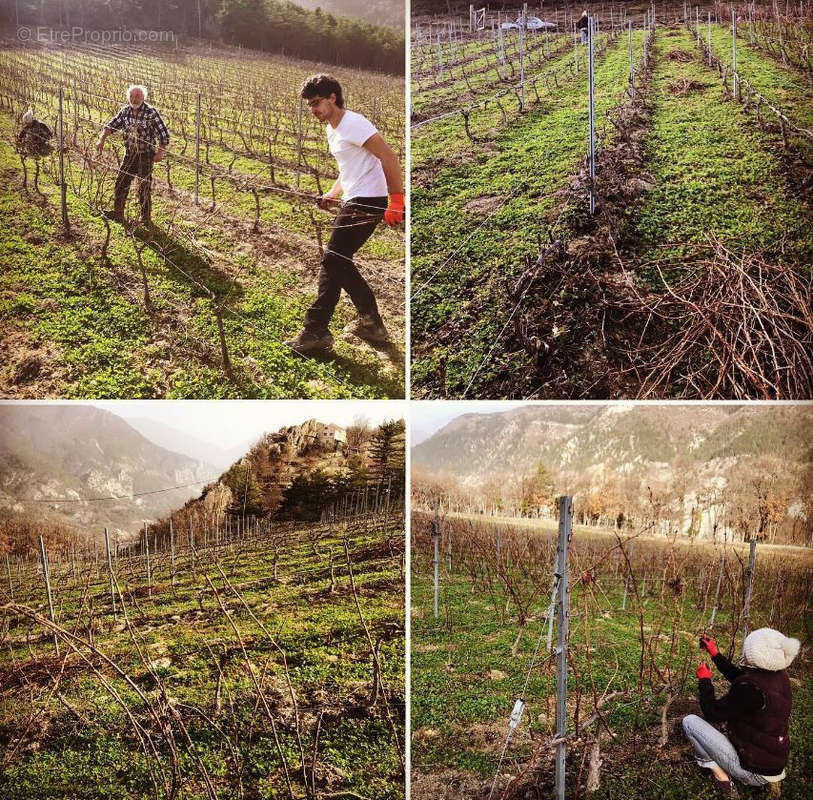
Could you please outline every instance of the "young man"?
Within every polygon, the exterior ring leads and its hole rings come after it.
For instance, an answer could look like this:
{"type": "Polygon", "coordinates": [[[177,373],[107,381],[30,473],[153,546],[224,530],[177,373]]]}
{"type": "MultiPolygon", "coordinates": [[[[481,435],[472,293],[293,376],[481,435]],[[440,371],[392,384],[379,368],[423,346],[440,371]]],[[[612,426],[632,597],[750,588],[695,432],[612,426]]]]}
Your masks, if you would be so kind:
{"type": "Polygon", "coordinates": [[[344,330],[370,342],[385,342],[388,336],[380,316],[373,292],[353,262],[353,256],[368,239],[382,218],[390,226],[404,221],[404,198],[401,167],[395,154],[369,120],[360,114],[345,109],[341,85],[331,76],[319,73],[305,81],[300,92],[312,114],[325,125],[329,148],[338,164],[339,176],[327,193],[318,198],[317,203],[324,211],[338,205],[328,246],[322,259],[316,300],[307,311],[303,329],[296,338],[284,343],[301,354],[329,349],[334,342],[328,327],[343,288],[347,292],[358,313],[358,319],[344,330]]]}
{"type": "Polygon", "coordinates": [[[698,766],[710,770],[710,778],[721,797],[737,797],[731,777],[749,786],[777,786],[784,777],[790,746],[788,732],[791,707],[791,687],[786,670],[799,652],[800,641],[771,628],[763,628],[748,634],[743,645],[743,667],[737,667],[719,652],[714,639],[703,636],[699,646],[708,652],[717,667],[731,685],[726,695],[716,699],[712,679],[712,672],[705,663],[697,669],[699,700],[705,720],[696,715],[687,715],[682,722],[684,732],[693,746],[698,766]],[[727,723],[728,736],[723,735],[712,723],[727,723]]]}
{"type": "Polygon", "coordinates": [[[97,155],[101,156],[105,141],[111,132],[122,131],[125,143],[125,155],[118,172],[114,192],[114,209],[103,213],[110,220],[124,223],[124,209],[130,186],[134,177],[139,177],[139,199],[141,211],[141,222],[147,225],[151,224],[151,189],[153,164],[164,159],[169,140],[169,133],[158,111],[146,102],[147,91],[142,85],[127,88],[127,103],[105,126],[97,143],[97,155]],[[160,144],[156,150],[156,138],[160,144]]]}

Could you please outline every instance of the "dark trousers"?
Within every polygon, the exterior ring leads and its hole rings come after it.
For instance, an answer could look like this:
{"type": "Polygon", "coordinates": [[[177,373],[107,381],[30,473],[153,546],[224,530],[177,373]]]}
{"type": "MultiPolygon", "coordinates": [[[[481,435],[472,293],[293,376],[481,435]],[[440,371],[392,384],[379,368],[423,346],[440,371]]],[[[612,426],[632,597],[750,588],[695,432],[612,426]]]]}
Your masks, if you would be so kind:
{"type": "Polygon", "coordinates": [[[340,297],[342,288],[346,291],[360,315],[378,316],[378,307],[371,288],[360,274],[352,259],[354,255],[369,238],[383,217],[387,204],[387,197],[357,197],[345,202],[333,221],[333,228],[326,252],[322,258],[317,297],[306,313],[304,329],[315,334],[326,331],[340,297]]]}
{"type": "Polygon", "coordinates": [[[114,188],[114,204],[116,210],[123,212],[130,186],[134,177],[139,177],[138,194],[142,217],[147,219],[151,218],[151,194],[153,159],[153,155],[151,151],[140,153],[126,153],[119,169],[114,188]]]}

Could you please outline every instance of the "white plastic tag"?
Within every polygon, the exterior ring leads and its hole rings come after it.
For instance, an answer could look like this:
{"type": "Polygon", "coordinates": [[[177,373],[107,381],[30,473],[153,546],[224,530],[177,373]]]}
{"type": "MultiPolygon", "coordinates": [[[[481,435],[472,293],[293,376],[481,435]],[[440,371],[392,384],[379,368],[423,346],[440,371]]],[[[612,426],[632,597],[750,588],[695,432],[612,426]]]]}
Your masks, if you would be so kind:
{"type": "Polygon", "coordinates": [[[517,699],[510,716],[509,727],[512,730],[517,727],[521,718],[524,709],[525,703],[523,699],[517,699]]]}

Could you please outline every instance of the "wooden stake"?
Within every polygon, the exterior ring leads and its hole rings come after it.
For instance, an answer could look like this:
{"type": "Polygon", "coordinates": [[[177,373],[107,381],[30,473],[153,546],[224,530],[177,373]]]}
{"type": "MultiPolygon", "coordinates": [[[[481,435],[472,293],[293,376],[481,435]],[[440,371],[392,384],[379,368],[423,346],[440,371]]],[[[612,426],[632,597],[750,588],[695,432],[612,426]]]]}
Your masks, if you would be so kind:
{"type": "Polygon", "coordinates": [[[175,585],[175,554],[174,531],[172,518],[170,518],[169,523],[170,550],[171,564],[171,583],[174,588],[175,585]]]}
{"type": "Polygon", "coordinates": [[[749,557],[749,562],[747,572],[747,584],[743,610],[743,643],[749,632],[750,624],[750,612],[755,564],[757,541],[752,538],[750,542],[749,557]]]}
{"type": "Polygon", "coordinates": [[[105,526],[104,531],[104,537],[110,584],[110,590],[112,606],[114,618],[117,616],[117,611],[115,595],[114,577],[113,570],[111,552],[108,529],[105,526]]]}
{"type": "MultiPolygon", "coordinates": [[[[46,585],[46,592],[49,611],[49,615],[51,622],[55,624],[55,616],[52,597],[49,564],[43,538],[40,534],[39,538],[42,567],[46,585]]],[[[59,642],[56,633],[53,633],[53,640],[57,656],[59,657],[60,653],[59,642]]]]}
{"type": "Polygon", "coordinates": [[[144,531],[144,541],[145,557],[146,571],[148,594],[148,598],[152,598],[152,583],[150,561],[149,543],[148,534],[148,527],[145,520],[144,531]]]}

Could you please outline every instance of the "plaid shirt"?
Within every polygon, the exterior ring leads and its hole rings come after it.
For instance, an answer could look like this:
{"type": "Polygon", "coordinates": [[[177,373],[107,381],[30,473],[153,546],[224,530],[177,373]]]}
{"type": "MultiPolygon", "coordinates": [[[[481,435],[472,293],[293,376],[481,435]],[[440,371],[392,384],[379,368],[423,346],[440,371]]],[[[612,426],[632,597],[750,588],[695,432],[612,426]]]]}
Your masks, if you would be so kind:
{"type": "Polygon", "coordinates": [[[138,110],[133,109],[129,104],[124,106],[120,110],[105,126],[109,131],[123,131],[126,148],[128,152],[154,152],[156,137],[164,147],[169,143],[169,132],[158,111],[152,106],[144,101],[138,110]]]}

